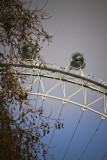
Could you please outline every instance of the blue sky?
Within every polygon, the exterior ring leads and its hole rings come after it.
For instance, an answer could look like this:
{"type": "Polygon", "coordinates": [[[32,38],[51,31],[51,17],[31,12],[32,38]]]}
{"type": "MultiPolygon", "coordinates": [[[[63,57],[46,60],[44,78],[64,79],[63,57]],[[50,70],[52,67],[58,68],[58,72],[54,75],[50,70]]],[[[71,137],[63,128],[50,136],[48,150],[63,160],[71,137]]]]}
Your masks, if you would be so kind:
{"type": "MultiPolygon", "coordinates": [[[[44,25],[48,33],[52,34],[56,33],[53,39],[53,41],[49,46],[45,44],[40,54],[47,63],[56,64],[62,66],[68,66],[70,63],[70,57],[73,52],[77,51],[83,53],[86,59],[86,67],[84,71],[85,73],[93,75],[103,80],[107,81],[107,74],[106,70],[107,66],[107,9],[107,1],[105,0],[49,0],[49,1],[46,7],[47,11],[52,15],[52,18],[44,22],[44,25]]],[[[51,145],[56,147],[50,151],[54,156],[54,160],[62,160],[65,152],[72,136],[77,125],[82,112],[81,108],[67,103],[64,106],[61,116],[63,120],[64,124],[64,129],[56,130],[54,135],[52,141],[51,145]]],[[[90,139],[93,135],[101,120],[101,116],[94,113],[86,110],[83,115],[77,129],[66,155],[64,160],[79,160],[80,155],[81,155],[88,143],[90,139]]],[[[83,156],[81,160],[101,160],[104,154],[107,150],[107,119],[101,123],[99,128],[83,156]]],[[[62,104],[62,102],[54,100],[47,99],[44,103],[44,107],[49,111],[51,107],[53,111],[53,116],[57,117],[60,111],[62,104]]],[[[31,8],[35,9],[34,8],[43,6],[44,0],[33,1],[31,8]]],[[[52,129],[51,133],[43,140],[49,144],[53,131],[52,129]]],[[[103,107],[103,103],[102,101],[95,104],[98,107],[103,107]]],[[[107,160],[107,155],[102,159],[107,160]]],[[[81,96],[77,96],[78,100],[80,100],[81,96]]]]}
{"type": "MultiPolygon", "coordinates": [[[[107,34],[106,30],[107,26],[107,4],[106,0],[93,0],[95,1],[89,0],[56,0],[49,0],[49,1],[46,7],[47,8],[47,12],[49,12],[52,17],[52,18],[43,23],[49,33],[52,34],[56,33],[54,37],[52,42],[49,47],[44,47],[41,53],[42,57],[43,56],[45,61],[55,63],[59,65],[64,66],[69,65],[69,58],[73,52],[78,51],[83,53],[86,58],[87,64],[86,68],[86,72],[90,74],[95,75],[102,79],[107,80],[107,74],[105,71],[106,67],[107,67],[106,63],[107,57],[107,34]]],[[[43,5],[44,1],[45,0],[41,0],[39,6],[43,5]]]]}

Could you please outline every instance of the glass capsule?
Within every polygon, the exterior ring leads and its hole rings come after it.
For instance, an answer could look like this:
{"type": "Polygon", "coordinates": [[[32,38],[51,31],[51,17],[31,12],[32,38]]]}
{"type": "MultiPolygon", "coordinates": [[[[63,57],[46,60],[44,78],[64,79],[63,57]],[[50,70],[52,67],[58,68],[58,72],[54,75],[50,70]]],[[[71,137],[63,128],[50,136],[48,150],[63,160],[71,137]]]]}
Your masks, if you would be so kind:
{"type": "Polygon", "coordinates": [[[36,51],[33,45],[31,44],[24,44],[26,45],[22,46],[21,51],[23,60],[24,59],[35,59],[36,57],[36,51]]]}
{"type": "Polygon", "coordinates": [[[70,66],[75,69],[78,69],[82,68],[80,69],[85,68],[86,63],[85,60],[84,56],[80,53],[78,52],[74,52],[70,58],[70,66]]]}

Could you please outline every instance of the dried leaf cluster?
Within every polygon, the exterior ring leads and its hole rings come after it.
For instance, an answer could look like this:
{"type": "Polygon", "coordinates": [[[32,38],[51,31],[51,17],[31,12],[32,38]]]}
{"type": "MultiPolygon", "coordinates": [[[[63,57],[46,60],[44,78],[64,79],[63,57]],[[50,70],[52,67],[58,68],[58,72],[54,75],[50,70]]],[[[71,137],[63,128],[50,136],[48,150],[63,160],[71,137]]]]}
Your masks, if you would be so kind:
{"type": "MultiPolygon", "coordinates": [[[[35,160],[42,159],[46,160],[47,153],[49,146],[43,143],[42,138],[50,133],[50,127],[49,122],[51,114],[47,117],[43,115],[43,110],[41,110],[41,106],[36,112],[33,108],[35,107],[30,102],[28,95],[22,86],[25,81],[19,77],[18,73],[16,69],[11,67],[2,66],[2,62],[6,64],[7,60],[11,63],[13,59],[17,59],[22,57],[21,52],[21,47],[25,44],[29,43],[34,46],[39,59],[41,60],[39,53],[42,47],[42,43],[46,41],[51,42],[52,36],[48,35],[48,34],[44,29],[41,22],[49,18],[49,14],[44,11],[44,6],[41,10],[35,9],[37,10],[32,10],[24,8],[22,2],[19,0],[0,0],[0,160],[8,160],[35,160]]],[[[54,128],[58,129],[63,128],[63,124],[59,123],[61,121],[53,120],[56,121],[54,128]]]]}
{"type": "Polygon", "coordinates": [[[21,53],[20,50],[23,45],[27,43],[27,44],[30,43],[34,45],[37,55],[40,51],[42,46],[40,45],[47,40],[49,42],[51,41],[52,37],[53,36],[48,35],[48,34],[43,27],[41,21],[49,18],[49,16],[44,10],[43,12],[43,7],[41,10],[35,9],[37,10],[32,10],[24,8],[21,1],[19,0],[1,0],[0,3],[0,42],[3,46],[2,50],[4,49],[4,53],[3,51],[0,51],[2,53],[3,53],[4,58],[12,59],[15,58],[21,57],[21,53]],[[8,48],[8,53],[7,51],[8,48]]]}

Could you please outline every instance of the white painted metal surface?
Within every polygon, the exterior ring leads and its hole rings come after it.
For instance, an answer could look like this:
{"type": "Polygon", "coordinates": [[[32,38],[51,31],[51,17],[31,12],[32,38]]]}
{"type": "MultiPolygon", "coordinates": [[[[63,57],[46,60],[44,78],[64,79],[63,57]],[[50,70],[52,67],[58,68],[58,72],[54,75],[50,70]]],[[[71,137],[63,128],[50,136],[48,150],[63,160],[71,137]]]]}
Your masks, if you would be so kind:
{"type": "Polygon", "coordinates": [[[5,67],[5,66],[10,67],[15,70],[18,74],[20,78],[25,76],[25,80],[23,86],[27,93],[31,95],[40,96],[44,97],[42,99],[51,98],[59,100],[60,100],[64,103],[70,103],[81,107],[85,111],[86,109],[96,113],[102,116],[102,120],[103,119],[107,118],[107,82],[104,81],[95,77],[86,74],[81,70],[76,71],[74,70],[69,70],[69,65],[68,67],[64,67],[56,66],[56,65],[36,63],[35,61],[22,61],[18,60],[20,61],[10,61],[12,62],[4,61],[4,62],[0,64],[0,68],[5,67]],[[38,84],[40,85],[40,89],[36,92],[34,89],[38,84]],[[101,104],[100,109],[98,108],[97,110],[97,102],[100,102],[101,100],[101,104]],[[59,89],[60,87],[60,92],[58,91],[59,89]]]}

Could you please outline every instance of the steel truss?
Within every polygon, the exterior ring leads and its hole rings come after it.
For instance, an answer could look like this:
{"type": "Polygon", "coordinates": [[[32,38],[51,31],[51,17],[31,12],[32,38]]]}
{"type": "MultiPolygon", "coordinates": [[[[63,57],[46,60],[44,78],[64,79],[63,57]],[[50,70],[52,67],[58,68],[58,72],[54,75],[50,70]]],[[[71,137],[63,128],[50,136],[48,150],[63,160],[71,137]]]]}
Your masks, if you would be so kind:
{"type": "Polygon", "coordinates": [[[98,114],[101,115],[102,119],[103,119],[107,118],[107,82],[92,76],[88,75],[87,75],[81,70],[75,71],[77,70],[72,70],[71,71],[69,67],[62,67],[54,65],[48,64],[41,64],[40,62],[28,61],[19,61],[15,61],[7,62],[9,61],[4,61],[4,62],[0,64],[0,74],[2,70],[2,67],[9,67],[16,72],[19,76],[19,77],[23,76],[26,77],[26,82],[23,86],[28,94],[38,96],[42,96],[43,99],[50,98],[60,100],[64,103],[69,103],[78,106],[82,107],[83,110],[89,110],[98,114]],[[39,92],[32,89],[30,88],[36,88],[34,87],[38,85],[38,83],[40,84],[40,88],[39,92]],[[60,87],[60,94],[56,96],[56,93],[59,89],[59,85],[60,87]],[[97,108],[97,102],[101,102],[101,106],[97,108]],[[89,95],[92,95],[90,99],[89,100],[89,95]],[[79,99],[82,99],[80,103],[79,99]],[[74,97],[78,96],[77,97],[77,98],[74,97]],[[68,92],[69,89],[69,94],[68,92]]]}

